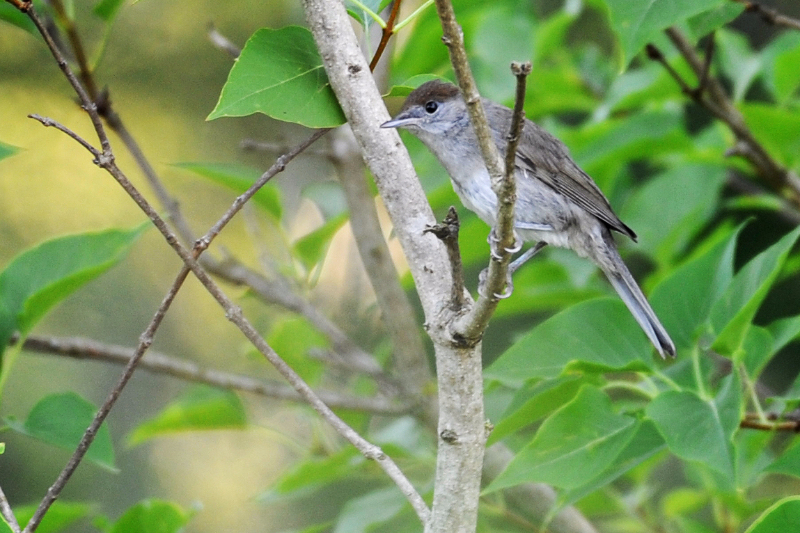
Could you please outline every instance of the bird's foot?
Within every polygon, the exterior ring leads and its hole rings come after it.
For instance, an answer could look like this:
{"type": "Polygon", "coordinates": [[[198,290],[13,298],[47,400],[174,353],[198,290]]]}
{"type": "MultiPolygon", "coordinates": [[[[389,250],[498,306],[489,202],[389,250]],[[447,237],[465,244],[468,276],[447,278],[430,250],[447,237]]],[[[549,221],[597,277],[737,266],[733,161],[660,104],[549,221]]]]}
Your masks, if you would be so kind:
{"type": "MultiPolygon", "coordinates": [[[[490,251],[492,258],[499,261],[501,258],[500,254],[497,249],[499,244],[499,240],[495,234],[495,230],[493,227],[488,235],[487,240],[490,246],[490,251]]],[[[515,242],[511,248],[504,247],[504,251],[508,253],[513,254],[521,250],[523,245],[523,242],[516,233],[514,234],[515,242]]]]}
{"type": "MultiPolygon", "coordinates": [[[[512,295],[514,287],[512,276],[512,272],[509,270],[506,275],[506,283],[504,291],[501,294],[493,293],[492,298],[500,300],[508,298],[512,295]]],[[[485,289],[486,279],[488,275],[488,268],[484,268],[479,274],[478,287],[478,294],[483,297],[487,297],[485,293],[485,289]]]]}

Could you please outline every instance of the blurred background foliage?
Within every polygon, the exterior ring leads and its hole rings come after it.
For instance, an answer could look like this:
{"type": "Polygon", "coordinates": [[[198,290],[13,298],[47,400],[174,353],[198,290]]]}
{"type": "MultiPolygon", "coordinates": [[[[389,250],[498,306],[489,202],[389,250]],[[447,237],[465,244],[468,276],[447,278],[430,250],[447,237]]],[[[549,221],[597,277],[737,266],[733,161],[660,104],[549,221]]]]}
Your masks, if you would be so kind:
{"type": "MultiPolygon", "coordinates": [[[[627,66],[603,0],[464,1],[454,3],[466,37],[477,82],[484,96],[510,105],[514,87],[506,68],[510,60],[533,60],[525,113],[565,141],[578,163],[594,177],[620,215],[640,236],[639,244],[619,241],[627,261],[647,293],[688,259],[698,256],[743,222],[734,259],[737,270],[797,225],[797,208],[766,189],[744,196],[740,188],[753,171],[742,160],[724,157],[732,142],[731,132],[684,95],[663,67],[638,52],[627,66]]],[[[288,403],[247,396],[212,400],[228,422],[246,411],[247,427],[165,436],[128,448],[127,435],[178,398],[188,405],[199,396],[182,381],[141,371],[128,387],[108,420],[119,473],[88,463],[80,467],[61,498],[65,502],[92,502],[75,513],[84,519],[65,531],[92,531],[87,515],[102,529],[143,498],[164,498],[183,508],[158,507],[159,512],[190,519],[190,531],[286,531],[320,524],[319,531],[418,531],[413,515],[376,469],[339,441],[314,414],[288,403]]],[[[276,154],[242,150],[243,138],[290,146],[308,134],[303,128],[261,116],[206,121],[231,70],[231,58],[208,42],[209,23],[239,47],[259,28],[303,24],[302,10],[297,2],[176,3],[143,1],[123,7],[110,28],[91,11],[96,2],[74,0],[74,19],[91,57],[104,49],[96,76],[197,233],[205,231],[230,204],[236,194],[201,170],[219,162],[265,170],[276,154]]],[[[20,150],[0,162],[0,265],[46,239],[70,233],[139,226],[145,219],[118,187],[69,138],[26,117],[30,112],[52,117],[90,139],[91,128],[41,40],[11,24],[0,25],[0,142],[20,150]]],[[[354,341],[382,360],[389,352],[374,299],[344,219],[342,197],[327,157],[310,153],[293,162],[274,182],[280,213],[259,208],[246,209],[221,236],[214,251],[222,257],[228,249],[243,263],[259,269],[266,255],[354,341]],[[300,237],[328,224],[317,256],[292,246],[300,237]]],[[[782,164],[798,172],[797,67],[800,33],[777,29],[745,13],[717,32],[712,72],[720,77],[756,135],[782,164]]],[[[730,502],[728,522],[714,515],[703,471],[674,469],[677,460],[660,455],[644,463],[613,487],[579,500],[581,510],[609,531],[645,530],[668,518],[671,530],[708,531],[724,522],[738,530],[780,495],[800,490],[797,479],[779,475],[749,487],[752,497],[730,502]],[[627,516],[622,496],[630,496],[639,515],[627,516]],[[669,492],[662,500],[636,491],[648,490],[669,492]]],[[[75,292],[33,329],[36,334],[79,336],[132,347],[180,265],[155,231],[147,231],[118,266],[75,292]]],[[[593,266],[564,250],[550,250],[517,274],[514,297],[502,303],[483,343],[487,366],[554,312],[611,291],[593,266]]],[[[157,335],[153,349],[205,365],[262,378],[274,377],[199,285],[190,278],[157,335]]],[[[72,391],[99,405],[120,371],[115,366],[22,352],[2,392],[2,415],[23,419],[46,394],[72,391]]],[[[226,285],[273,347],[313,383],[370,393],[375,384],[353,382],[307,357],[308,350],[327,343],[305,320],[257,301],[247,290],[226,285]]],[[[6,430],[0,465],[0,484],[14,506],[36,502],[68,458],[68,452],[6,430]]],[[[435,10],[430,7],[398,35],[378,74],[387,89],[421,73],[452,77],[435,10]]],[[[376,418],[345,412],[348,422],[370,434],[425,491],[435,460],[434,437],[411,418],[376,418]]],[[[763,325],[800,313],[800,263],[793,254],[755,317],[763,325]]],[[[458,202],[443,170],[414,138],[403,136],[438,218],[458,202]]],[[[461,208],[461,243],[470,288],[488,258],[487,227],[461,208]]],[[[777,393],[792,385],[798,372],[796,344],[787,343],[759,379],[777,393]]],[[[482,530],[525,531],[528,525],[492,496],[482,506],[482,530]]],[[[515,391],[493,382],[486,402],[494,421],[513,405],[515,391]]],[[[694,79],[665,36],[653,41],[691,85],[694,79]]],[[[117,144],[118,163],[143,191],[151,191],[129,155],[117,144]]],[[[800,16],[796,1],[766,2],[788,15],[800,16]]],[[[578,390],[568,383],[557,385],[567,399],[578,390]]],[[[754,434],[752,450],[768,444],[763,434],[754,434]]],[[[388,98],[390,112],[398,109],[401,99],[388,98]]],[[[398,265],[406,273],[395,242],[391,241],[398,265]]],[[[404,15],[422,2],[405,2],[404,15]]],[[[789,440],[778,436],[777,450],[789,440]]]]}

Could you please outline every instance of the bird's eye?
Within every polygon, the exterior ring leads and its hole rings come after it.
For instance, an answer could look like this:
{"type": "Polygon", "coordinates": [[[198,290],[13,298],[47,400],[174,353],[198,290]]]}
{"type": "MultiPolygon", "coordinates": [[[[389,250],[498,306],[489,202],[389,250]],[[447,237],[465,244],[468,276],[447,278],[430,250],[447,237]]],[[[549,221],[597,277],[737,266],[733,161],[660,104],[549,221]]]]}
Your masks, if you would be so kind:
{"type": "Polygon", "coordinates": [[[427,113],[432,114],[437,111],[438,107],[438,103],[435,101],[430,101],[426,103],[424,107],[427,113]]]}

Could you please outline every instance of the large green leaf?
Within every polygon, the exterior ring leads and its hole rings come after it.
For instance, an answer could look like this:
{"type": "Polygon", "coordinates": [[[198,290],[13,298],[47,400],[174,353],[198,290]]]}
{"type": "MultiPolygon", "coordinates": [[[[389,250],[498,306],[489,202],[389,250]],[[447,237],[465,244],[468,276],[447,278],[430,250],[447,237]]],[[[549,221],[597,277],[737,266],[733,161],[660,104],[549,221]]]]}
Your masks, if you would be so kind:
{"type": "Polygon", "coordinates": [[[526,482],[542,482],[567,489],[578,487],[607,469],[637,432],[638,424],[634,418],[614,413],[609,396],[592,386],[584,386],[575,398],[543,422],[534,439],[515,456],[505,469],[485,490],[489,492],[526,482]]]}
{"type": "Polygon", "coordinates": [[[0,350],[4,350],[14,332],[19,331],[23,336],[56,304],[87,282],[97,277],[120,261],[148,225],[128,230],[113,229],[95,233],[89,233],[60,237],[44,242],[16,256],[0,274],[0,350]]]}
{"type": "Polygon", "coordinates": [[[735,355],[742,346],[753,318],[779,273],[791,249],[800,235],[799,227],[750,261],[738,272],[721,298],[715,302],[710,314],[711,324],[717,336],[712,348],[724,354],[735,355]]]}
{"type": "Polygon", "coordinates": [[[783,533],[797,530],[800,525],[800,496],[792,496],[781,500],[773,505],[768,509],[747,529],[745,533],[783,533]]]}
{"type": "MultiPolygon", "coordinates": [[[[20,423],[11,417],[5,420],[13,430],[55,446],[72,451],[76,448],[87,428],[91,423],[97,410],[95,406],[73,392],[53,394],[42,399],[33,407],[24,423],[20,423]]],[[[100,428],[91,446],[84,457],[110,470],[115,470],[114,461],[114,453],[110,433],[105,423],[100,428]]]]}
{"type": "Polygon", "coordinates": [[[154,418],[139,425],[128,437],[129,445],[134,446],[153,438],[182,432],[224,429],[241,429],[246,427],[247,419],[241,400],[235,392],[202,385],[197,385],[190,388],[154,418]]]}
{"type": "Polygon", "coordinates": [[[608,298],[602,298],[577,304],[556,315],[539,325],[503,353],[485,372],[486,377],[514,385],[533,378],[558,376],[568,365],[585,366],[599,370],[646,370],[652,363],[652,350],[644,334],[621,301],[608,298]]]}
{"type": "Polygon", "coordinates": [[[644,186],[637,189],[625,203],[620,213],[621,218],[638,233],[639,241],[635,249],[644,251],[666,262],[685,250],[686,246],[716,212],[720,188],[725,184],[727,169],[719,165],[701,164],[685,164],[672,167],[648,181],[644,186]]]}
{"type": "Polygon", "coordinates": [[[259,112],[279,120],[296,123],[313,128],[335,127],[345,123],[346,119],[330,86],[312,35],[307,29],[297,26],[288,26],[277,30],[265,28],[255,32],[247,42],[229,75],[216,106],[209,116],[209,120],[224,117],[244,116],[259,112]]]}
{"type": "Polygon", "coordinates": [[[668,391],[657,396],[646,408],[646,413],[653,421],[672,452],[682,459],[699,462],[720,473],[731,482],[734,476],[732,438],[738,426],[740,409],[739,386],[737,381],[729,377],[725,382],[717,398],[709,401],[703,400],[692,391],[668,391]]]}
{"type": "Polygon", "coordinates": [[[181,533],[192,516],[176,504],[171,502],[153,499],[148,499],[138,503],[128,509],[111,528],[110,533],[181,533]]]}
{"type": "Polygon", "coordinates": [[[487,442],[487,447],[519,429],[534,423],[543,417],[548,415],[562,405],[573,398],[584,383],[580,376],[571,375],[542,381],[530,386],[525,386],[518,391],[500,420],[495,423],[487,442]]]}
{"type": "Polygon", "coordinates": [[[673,271],[671,275],[655,287],[650,298],[651,303],[658,312],[659,317],[678,348],[693,346],[698,334],[698,328],[706,322],[713,303],[723,294],[733,277],[733,261],[739,230],[735,230],[705,251],[673,271]]]}
{"type": "Polygon", "coordinates": [[[631,60],[646,44],[654,39],[662,30],[682,22],[693,16],[729,2],[728,0],[604,0],[610,11],[612,28],[620,40],[623,55],[622,66],[627,66],[631,60]]]}
{"type": "Polygon", "coordinates": [[[611,464],[602,472],[593,478],[588,479],[581,485],[561,494],[558,501],[562,505],[572,504],[594,491],[610,483],[666,447],[664,440],[650,421],[645,421],[637,424],[637,430],[635,434],[611,464]]]}

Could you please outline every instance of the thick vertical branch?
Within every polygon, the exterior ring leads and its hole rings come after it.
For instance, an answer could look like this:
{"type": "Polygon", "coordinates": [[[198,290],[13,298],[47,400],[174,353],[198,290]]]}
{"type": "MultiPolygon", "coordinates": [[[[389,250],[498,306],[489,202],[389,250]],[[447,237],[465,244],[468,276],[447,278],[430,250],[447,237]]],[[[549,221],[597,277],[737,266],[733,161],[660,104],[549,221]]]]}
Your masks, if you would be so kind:
{"type": "Polygon", "coordinates": [[[395,227],[395,231],[406,255],[426,317],[426,328],[434,344],[439,387],[439,445],[433,510],[425,529],[429,532],[466,533],[475,531],[485,437],[483,406],[480,343],[461,346],[454,342],[449,326],[455,317],[447,305],[452,279],[444,247],[433,235],[422,235],[426,227],[434,224],[434,218],[407,154],[395,131],[380,130],[378,126],[390,118],[372,79],[342,3],[337,0],[303,0],[307,20],[320,52],[329,80],[362,151],[364,159],[375,177],[378,189],[395,227]]]}

